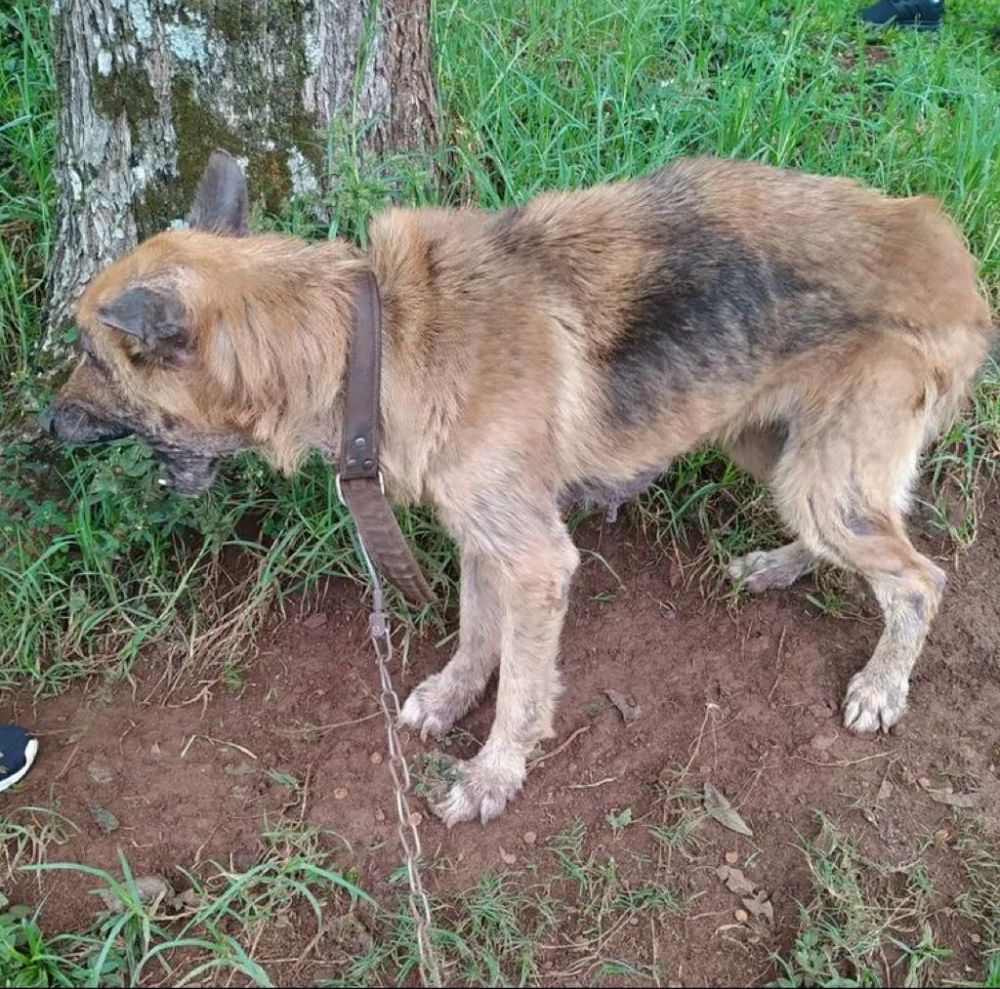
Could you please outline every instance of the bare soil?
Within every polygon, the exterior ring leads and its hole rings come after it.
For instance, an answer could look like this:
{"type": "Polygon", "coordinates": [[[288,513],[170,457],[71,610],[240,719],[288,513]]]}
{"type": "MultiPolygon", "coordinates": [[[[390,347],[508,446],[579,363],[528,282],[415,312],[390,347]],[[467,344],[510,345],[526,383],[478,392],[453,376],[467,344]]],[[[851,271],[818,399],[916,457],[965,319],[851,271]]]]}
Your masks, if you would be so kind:
{"type": "MultiPolygon", "coordinates": [[[[805,598],[814,582],[733,605],[704,599],[686,559],[658,549],[630,522],[585,528],[579,542],[585,551],[565,631],[562,662],[566,686],[550,751],[578,734],[530,773],[525,792],[494,823],[444,829],[420,801],[422,842],[435,867],[429,883],[441,895],[470,886],[486,870],[517,870],[526,884],[557,872],[549,838],[579,819],[586,823],[590,849],[640,876],[658,863],[687,905],[687,915],[626,928],[612,945],[616,957],[659,966],[673,985],[756,985],[776,976],[769,951],[788,952],[813,886],[798,836],[816,836],[818,811],[853,831],[872,860],[903,869],[926,844],[944,936],[957,953],[939,971],[943,978],[968,979],[975,962],[970,924],[952,909],[963,878],[954,840],[962,811],[931,800],[927,786],[981,792],[979,811],[1000,822],[1000,684],[996,675],[1000,638],[1000,505],[986,510],[977,544],[959,556],[938,540],[922,542],[951,575],[946,598],[912,682],[909,714],[887,737],[855,737],[841,728],[837,711],[846,682],[871,653],[882,627],[870,600],[851,618],[824,615],[805,598]],[[647,826],[672,819],[663,791],[700,789],[708,780],[727,796],[754,832],[746,839],[708,821],[686,855],[656,846],[647,826]],[[775,926],[761,929],[734,919],[741,903],[714,875],[727,853],[773,901],[775,926]],[[638,716],[628,724],[604,692],[617,689],[639,705],[638,716]],[[631,807],[633,823],[615,836],[606,816],[631,807]]],[[[211,859],[244,869],[253,862],[264,821],[288,815],[332,829],[347,845],[339,858],[357,869],[361,886],[388,903],[398,890],[386,881],[401,860],[394,829],[394,804],[362,595],[352,584],[333,582],[269,628],[240,688],[191,681],[168,697],[146,695],[156,670],[142,671],[133,687],[76,689],[37,704],[22,696],[0,706],[0,717],[30,725],[43,739],[39,763],[9,804],[53,804],[81,828],[49,857],[116,870],[121,849],[137,874],[158,873],[180,882],[178,869],[211,859]],[[87,810],[97,804],[116,814],[121,826],[109,836],[100,833],[87,810]],[[291,773],[306,786],[294,794],[267,772],[291,773]]],[[[82,927],[97,910],[88,877],[54,873],[42,879],[15,879],[13,898],[41,907],[42,924],[51,931],[82,927]]],[[[395,670],[400,696],[446,661],[454,642],[438,646],[430,633],[407,644],[405,670],[395,670]]],[[[332,972],[318,960],[271,976],[296,985],[332,972]]],[[[462,725],[479,742],[489,733],[493,694],[462,725]]],[[[555,984],[566,954],[556,944],[542,953],[541,970],[555,984]]],[[[406,739],[410,760],[433,746],[406,739]]],[[[475,751],[470,738],[449,748],[458,757],[475,751]]]]}

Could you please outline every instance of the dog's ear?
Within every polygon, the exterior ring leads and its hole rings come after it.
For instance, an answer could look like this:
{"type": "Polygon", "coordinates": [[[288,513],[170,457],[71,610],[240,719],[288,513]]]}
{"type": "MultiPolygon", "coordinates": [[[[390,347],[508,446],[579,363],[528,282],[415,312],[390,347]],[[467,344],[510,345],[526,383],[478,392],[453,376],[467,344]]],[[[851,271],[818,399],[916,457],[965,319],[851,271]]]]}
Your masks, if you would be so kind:
{"type": "Polygon", "coordinates": [[[248,195],[245,177],[239,163],[225,151],[215,150],[212,155],[198,185],[188,219],[189,226],[214,233],[233,236],[245,236],[248,232],[248,195]]]}
{"type": "Polygon", "coordinates": [[[149,348],[163,353],[179,355],[189,349],[192,338],[185,309],[178,296],[169,290],[154,290],[138,285],[125,291],[111,302],[98,309],[98,316],[105,324],[140,340],[149,348]]]}

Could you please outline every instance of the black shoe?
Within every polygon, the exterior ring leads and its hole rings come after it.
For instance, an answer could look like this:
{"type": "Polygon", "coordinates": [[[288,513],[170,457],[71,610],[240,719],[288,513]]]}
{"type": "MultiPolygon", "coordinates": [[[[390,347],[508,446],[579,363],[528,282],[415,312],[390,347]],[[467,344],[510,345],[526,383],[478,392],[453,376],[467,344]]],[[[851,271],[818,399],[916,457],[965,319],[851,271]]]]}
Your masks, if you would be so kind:
{"type": "Polygon", "coordinates": [[[20,726],[0,724],[0,792],[21,780],[30,769],[38,750],[38,741],[20,726]]]}
{"type": "Polygon", "coordinates": [[[940,27],[944,11],[944,0],[880,0],[859,12],[859,18],[867,24],[879,26],[891,25],[912,27],[925,31],[937,31],[940,27]]]}

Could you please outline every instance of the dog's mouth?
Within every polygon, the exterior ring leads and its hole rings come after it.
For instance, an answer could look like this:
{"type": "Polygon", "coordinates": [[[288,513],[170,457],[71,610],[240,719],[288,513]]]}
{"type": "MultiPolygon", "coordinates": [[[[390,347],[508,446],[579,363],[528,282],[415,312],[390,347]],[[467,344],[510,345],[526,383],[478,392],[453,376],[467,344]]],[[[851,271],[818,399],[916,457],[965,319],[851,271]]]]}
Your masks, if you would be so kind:
{"type": "Polygon", "coordinates": [[[169,453],[156,451],[161,467],[158,483],[162,489],[169,490],[188,497],[193,497],[201,494],[208,490],[217,475],[220,458],[190,454],[180,454],[173,451],[169,453]]]}

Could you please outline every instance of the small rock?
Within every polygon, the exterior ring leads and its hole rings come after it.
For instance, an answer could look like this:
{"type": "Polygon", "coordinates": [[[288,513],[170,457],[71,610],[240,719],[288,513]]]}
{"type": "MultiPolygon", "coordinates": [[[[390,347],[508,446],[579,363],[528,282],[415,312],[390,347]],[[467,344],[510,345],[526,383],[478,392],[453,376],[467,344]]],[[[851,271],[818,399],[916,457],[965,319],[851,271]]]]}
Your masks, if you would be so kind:
{"type": "Polygon", "coordinates": [[[418,827],[422,824],[423,818],[420,812],[416,811],[412,811],[409,816],[409,820],[410,824],[414,827],[418,827]]]}
{"type": "Polygon", "coordinates": [[[384,811],[380,808],[376,808],[374,814],[376,822],[381,823],[385,823],[386,817],[384,811]]]}
{"type": "Polygon", "coordinates": [[[200,907],[201,901],[197,892],[193,888],[188,888],[174,898],[174,905],[176,909],[196,909],[200,907]]]}
{"type": "Polygon", "coordinates": [[[158,742],[154,742],[150,749],[151,755],[157,758],[161,757],[161,749],[158,742]]]}
{"type": "Polygon", "coordinates": [[[737,909],[734,914],[735,919],[740,923],[745,923],[749,920],[749,915],[747,911],[742,909],[737,909]]]}
{"type": "Polygon", "coordinates": [[[338,787],[334,789],[333,794],[335,800],[340,800],[345,799],[348,795],[348,789],[344,787],[338,787]]]}
{"type": "Polygon", "coordinates": [[[111,769],[106,763],[95,759],[88,766],[88,774],[95,783],[103,785],[113,781],[114,775],[111,769]]]}
{"type": "Polygon", "coordinates": [[[230,788],[230,795],[237,803],[244,804],[248,803],[253,798],[253,791],[250,786],[242,784],[237,784],[230,788]]]}
{"type": "Polygon", "coordinates": [[[735,851],[727,851],[724,856],[727,864],[731,865],[735,865],[738,860],[738,853],[735,851]]]}
{"type": "Polygon", "coordinates": [[[833,711],[829,705],[825,703],[816,703],[809,706],[807,709],[816,719],[828,719],[833,715],[833,711]]]}
{"type": "Polygon", "coordinates": [[[324,626],[328,623],[328,616],[324,613],[318,612],[309,616],[303,620],[302,625],[307,628],[312,629],[318,629],[324,626]]]}
{"type": "Polygon", "coordinates": [[[533,831],[528,831],[524,833],[523,838],[524,843],[528,845],[532,845],[536,842],[537,838],[537,834],[533,831]]]}
{"type": "Polygon", "coordinates": [[[369,759],[372,765],[378,765],[382,763],[383,757],[381,753],[377,751],[371,753],[369,759]]]}
{"type": "Polygon", "coordinates": [[[516,855],[508,852],[501,846],[498,846],[501,859],[505,864],[511,866],[515,864],[517,860],[516,855]]]}
{"type": "Polygon", "coordinates": [[[97,805],[88,807],[88,812],[100,832],[107,836],[119,828],[119,820],[115,815],[102,806],[97,805]]]}
{"type": "Polygon", "coordinates": [[[155,875],[136,877],[134,883],[134,890],[128,888],[128,884],[124,884],[127,892],[121,894],[114,890],[105,890],[99,894],[107,909],[113,913],[125,913],[126,904],[123,900],[123,896],[135,895],[141,904],[147,905],[157,902],[173,901],[175,897],[174,890],[168,881],[163,876],[155,875]]]}
{"type": "Polygon", "coordinates": [[[252,774],[257,771],[257,766],[252,760],[246,759],[241,759],[231,764],[223,767],[223,771],[228,775],[235,777],[244,776],[252,774]]]}
{"type": "Polygon", "coordinates": [[[817,733],[810,741],[810,747],[818,751],[825,751],[835,744],[838,739],[839,735],[836,729],[826,728],[817,733]]]}
{"type": "Polygon", "coordinates": [[[970,941],[975,944],[980,944],[982,940],[982,936],[975,932],[970,934],[970,941]]]}

